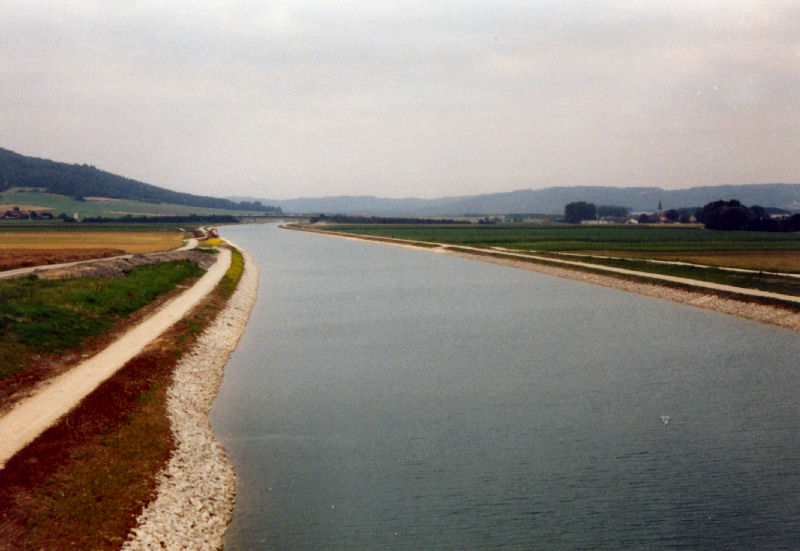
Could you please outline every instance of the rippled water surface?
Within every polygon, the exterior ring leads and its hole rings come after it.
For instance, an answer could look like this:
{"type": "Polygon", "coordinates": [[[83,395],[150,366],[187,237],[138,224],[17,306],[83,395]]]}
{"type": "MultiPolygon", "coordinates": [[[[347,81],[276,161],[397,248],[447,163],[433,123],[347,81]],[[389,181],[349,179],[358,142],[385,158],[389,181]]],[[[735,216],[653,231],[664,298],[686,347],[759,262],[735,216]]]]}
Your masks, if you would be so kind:
{"type": "Polygon", "coordinates": [[[794,333],[702,310],[512,268],[381,245],[279,230],[273,226],[225,227],[223,234],[253,254],[261,270],[259,297],[246,332],[228,367],[211,419],[239,475],[236,507],[225,549],[703,549],[800,548],[800,410],[798,406],[800,338],[794,333]]]}

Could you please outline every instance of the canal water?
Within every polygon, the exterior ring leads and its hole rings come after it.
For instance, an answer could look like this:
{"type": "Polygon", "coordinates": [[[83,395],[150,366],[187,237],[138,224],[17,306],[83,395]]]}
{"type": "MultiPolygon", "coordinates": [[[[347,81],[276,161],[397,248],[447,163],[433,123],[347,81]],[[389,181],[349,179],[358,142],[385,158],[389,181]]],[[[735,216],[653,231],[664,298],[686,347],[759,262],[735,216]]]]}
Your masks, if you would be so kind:
{"type": "Polygon", "coordinates": [[[223,235],[251,252],[261,270],[259,298],[246,331],[229,364],[211,416],[214,429],[225,446],[239,478],[236,506],[225,544],[227,550],[266,549],[800,549],[800,338],[791,332],[695,308],[511,268],[435,254],[255,225],[224,228],[223,235]]]}

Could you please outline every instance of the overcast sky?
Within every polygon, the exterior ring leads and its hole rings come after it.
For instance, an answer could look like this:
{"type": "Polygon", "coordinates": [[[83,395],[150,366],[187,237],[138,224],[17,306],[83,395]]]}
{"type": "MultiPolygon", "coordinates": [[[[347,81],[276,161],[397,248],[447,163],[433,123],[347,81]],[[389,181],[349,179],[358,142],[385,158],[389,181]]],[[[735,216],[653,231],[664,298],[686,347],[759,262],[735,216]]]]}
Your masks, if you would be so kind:
{"type": "Polygon", "coordinates": [[[355,1],[66,1],[10,0],[0,6],[0,147],[59,161],[83,163],[170,189],[218,196],[243,195],[272,198],[350,194],[431,197],[571,185],[661,186],[665,188],[767,182],[800,182],[800,3],[796,0],[657,1],[599,2],[478,0],[401,2],[355,1]]]}

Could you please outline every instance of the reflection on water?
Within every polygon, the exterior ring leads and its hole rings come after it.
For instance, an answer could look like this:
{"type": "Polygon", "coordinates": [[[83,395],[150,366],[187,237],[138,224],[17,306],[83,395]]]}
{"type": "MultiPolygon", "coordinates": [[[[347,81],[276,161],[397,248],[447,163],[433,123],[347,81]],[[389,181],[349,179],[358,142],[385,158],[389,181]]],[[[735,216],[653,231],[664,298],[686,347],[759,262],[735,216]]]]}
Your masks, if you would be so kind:
{"type": "Polygon", "coordinates": [[[253,254],[262,270],[260,295],[247,330],[229,365],[211,419],[239,475],[236,507],[225,549],[403,549],[800,548],[800,476],[796,357],[800,356],[800,341],[793,333],[697,309],[510,268],[427,253],[255,226],[225,228],[224,234],[253,254]]]}

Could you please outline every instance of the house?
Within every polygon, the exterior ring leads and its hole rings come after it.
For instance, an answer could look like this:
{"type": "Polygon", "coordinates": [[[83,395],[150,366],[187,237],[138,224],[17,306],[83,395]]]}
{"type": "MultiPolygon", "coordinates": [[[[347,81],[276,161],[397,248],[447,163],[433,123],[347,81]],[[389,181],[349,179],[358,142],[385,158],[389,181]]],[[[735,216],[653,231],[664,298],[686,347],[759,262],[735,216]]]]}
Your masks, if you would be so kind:
{"type": "Polygon", "coordinates": [[[21,209],[17,206],[0,214],[0,218],[5,219],[25,220],[23,219],[35,220],[39,219],[44,220],[51,220],[55,218],[54,214],[47,212],[40,212],[33,210],[25,210],[21,209]]]}
{"type": "Polygon", "coordinates": [[[29,217],[29,212],[21,210],[16,205],[12,210],[8,210],[3,214],[2,218],[7,219],[25,219],[29,217]]]}

